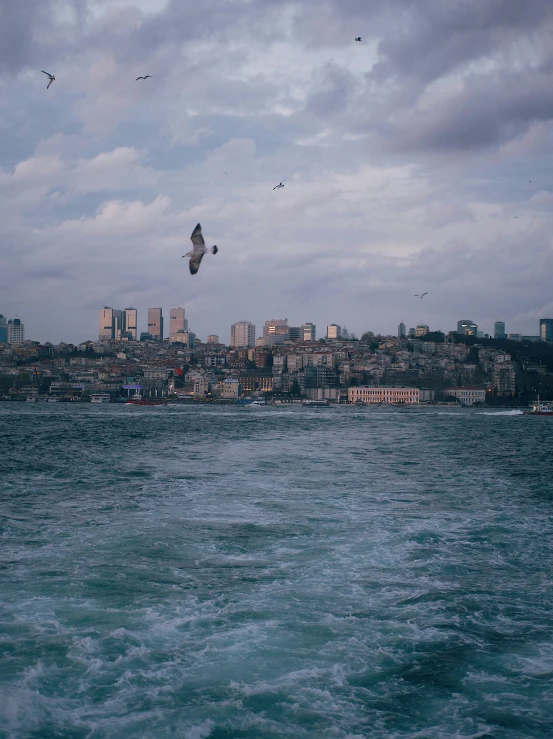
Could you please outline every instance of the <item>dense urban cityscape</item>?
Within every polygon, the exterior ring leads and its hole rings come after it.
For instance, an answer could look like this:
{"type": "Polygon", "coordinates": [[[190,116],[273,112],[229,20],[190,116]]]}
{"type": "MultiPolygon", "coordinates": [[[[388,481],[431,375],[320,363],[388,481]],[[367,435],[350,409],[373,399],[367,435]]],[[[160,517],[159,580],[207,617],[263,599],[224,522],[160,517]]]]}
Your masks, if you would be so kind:
{"type": "Polygon", "coordinates": [[[261,337],[256,335],[256,326],[249,321],[239,321],[231,325],[229,344],[210,334],[204,343],[190,330],[183,306],[169,309],[169,331],[165,332],[163,311],[161,307],[147,309],[147,331],[138,332],[138,313],[134,307],[121,310],[105,307],[99,310],[98,339],[76,345],[62,343],[56,346],[25,339],[24,323],[18,318],[7,319],[0,314],[0,397],[4,400],[94,401],[105,402],[138,398],[163,398],[177,401],[234,401],[261,397],[267,402],[299,402],[303,400],[329,402],[412,404],[437,402],[515,404],[526,403],[540,395],[544,399],[553,398],[553,319],[545,318],[539,321],[539,333],[533,336],[506,333],[504,322],[495,322],[493,336],[482,333],[472,320],[459,320],[456,329],[445,334],[421,324],[409,329],[400,322],[396,336],[381,336],[368,331],[358,338],[337,324],[327,326],[324,337],[319,339],[313,322],[291,327],[286,318],[265,321],[261,337]]]}

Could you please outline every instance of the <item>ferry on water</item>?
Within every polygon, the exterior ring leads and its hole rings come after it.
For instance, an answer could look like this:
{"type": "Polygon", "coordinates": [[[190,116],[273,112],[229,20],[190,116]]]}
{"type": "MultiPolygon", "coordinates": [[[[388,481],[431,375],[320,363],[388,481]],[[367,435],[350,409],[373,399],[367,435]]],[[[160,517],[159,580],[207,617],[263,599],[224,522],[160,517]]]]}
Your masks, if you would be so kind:
{"type": "Polygon", "coordinates": [[[102,403],[109,403],[110,401],[110,395],[106,393],[98,393],[96,394],[92,394],[90,398],[90,402],[93,403],[97,404],[102,403]]]}
{"type": "Polygon", "coordinates": [[[127,405],[154,406],[167,405],[167,402],[161,398],[144,399],[138,391],[134,395],[128,398],[125,403],[127,405]]]}
{"type": "Polygon", "coordinates": [[[553,417],[553,402],[540,402],[538,398],[538,401],[531,406],[532,410],[528,411],[525,411],[525,414],[530,415],[541,415],[553,417]]]}

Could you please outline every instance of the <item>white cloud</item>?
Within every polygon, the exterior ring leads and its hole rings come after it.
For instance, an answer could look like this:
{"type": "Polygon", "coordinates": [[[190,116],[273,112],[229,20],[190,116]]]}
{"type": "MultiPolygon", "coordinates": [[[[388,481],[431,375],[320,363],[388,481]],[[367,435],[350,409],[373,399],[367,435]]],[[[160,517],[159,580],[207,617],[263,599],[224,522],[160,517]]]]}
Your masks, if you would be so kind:
{"type": "Polygon", "coordinates": [[[288,316],[291,322],[345,323],[353,330],[394,331],[400,319],[447,329],[467,313],[476,321],[507,320],[509,329],[535,334],[539,311],[549,309],[553,191],[546,156],[553,138],[553,107],[542,93],[551,83],[551,51],[542,32],[551,7],[536,0],[508,13],[500,1],[453,7],[444,0],[431,0],[435,12],[423,18],[402,0],[387,5],[349,1],[321,3],[213,2],[199,6],[162,0],[68,1],[63,15],[48,17],[59,33],[35,28],[33,19],[13,10],[8,22],[19,43],[3,50],[5,65],[20,75],[0,78],[3,168],[0,172],[1,313],[11,315],[17,306],[31,336],[45,340],[94,338],[98,305],[136,305],[144,318],[147,305],[184,304],[197,333],[227,335],[230,321],[246,317],[259,324],[272,315],[288,316]],[[188,248],[190,231],[200,220],[208,241],[221,247],[192,279],[181,256],[188,248]],[[41,67],[55,70],[57,82],[46,92],[41,67]],[[430,291],[422,305],[411,296],[422,289],[430,291]],[[145,83],[135,83],[136,75],[153,74],[145,83]],[[271,189],[284,178],[285,189],[271,189]]]}

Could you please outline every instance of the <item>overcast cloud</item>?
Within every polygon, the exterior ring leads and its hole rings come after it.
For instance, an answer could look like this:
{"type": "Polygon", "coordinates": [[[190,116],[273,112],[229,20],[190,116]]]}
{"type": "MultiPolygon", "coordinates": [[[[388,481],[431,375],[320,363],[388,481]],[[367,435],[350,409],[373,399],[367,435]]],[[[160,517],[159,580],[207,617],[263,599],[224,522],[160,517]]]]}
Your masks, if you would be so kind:
{"type": "Polygon", "coordinates": [[[228,341],[231,321],[248,319],[260,327],[268,318],[287,317],[293,326],[312,320],[321,336],[332,321],[355,331],[395,332],[399,321],[450,331],[461,317],[475,320],[484,331],[493,331],[493,320],[506,320],[508,331],[537,335],[539,317],[553,317],[553,3],[549,0],[341,0],[290,2],[271,0],[44,0],[0,0],[0,314],[23,319],[29,339],[76,342],[97,337],[97,310],[104,305],[139,308],[139,330],[146,330],[147,307],[184,305],[192,329],[203,339],[211,332],[228,341]],[[181,255],[189,250],[189,234],[200,220],[207,242],[221,248],[192,278],[181,255]],[[57,75],[48,92],[42,68],[57,75]],[[285,189],[271,190],[283,178],[285,189]],[[413,295],[428,290],[423,302],[413,295]],[[153,78],[135,82],[144,73],[153,78]]]}

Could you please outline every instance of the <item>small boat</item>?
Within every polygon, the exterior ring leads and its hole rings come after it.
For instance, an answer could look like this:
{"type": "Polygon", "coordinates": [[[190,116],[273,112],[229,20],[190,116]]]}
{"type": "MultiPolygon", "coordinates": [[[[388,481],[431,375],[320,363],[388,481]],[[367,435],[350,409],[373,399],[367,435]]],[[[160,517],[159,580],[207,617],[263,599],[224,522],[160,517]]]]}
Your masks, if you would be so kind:
{"type": "Polygon", "coordinates": [[[527,415],[540,415],[549,416],[553,417],[553,402],[540,402],[539,400],[531,406],[532,410],[523,412],[527,415]]]}
{"type": "Polygon", "coordinates": [[[313,407],[322,407],[329,406],[330,404],[328,400],[306,400],[302,401],[302,405],[304,406],[313,407]]]}
{"type": "Polygon", "coordinates": [[[267,404],[265,400],[261,400],[258,399],[254,400],[249,404],[252,406],[266,406],[267,404]]]}
{"type": "Polygon", "coordinates": [[[96,394],[92,394],[90,398],[90,402],[93,403],[97,404],[102,403],[109,403],[110,401],[110,395],[106,393],[98,393],[96,394]]]}
{"type": "Polygon", "coordinates": [[[163,405],[167,405],[166,401],[160,398],[144,399],[137,391],[133,396],[126,400],[125,404],[128,405],[153,406],[163,405]]]}
{"type": "Polygon", "coordinates": [[[30,395],[26,397],[26,402],[29,403],[34,403],[38,402],[38,398],[39,397],[30,395]]]}

